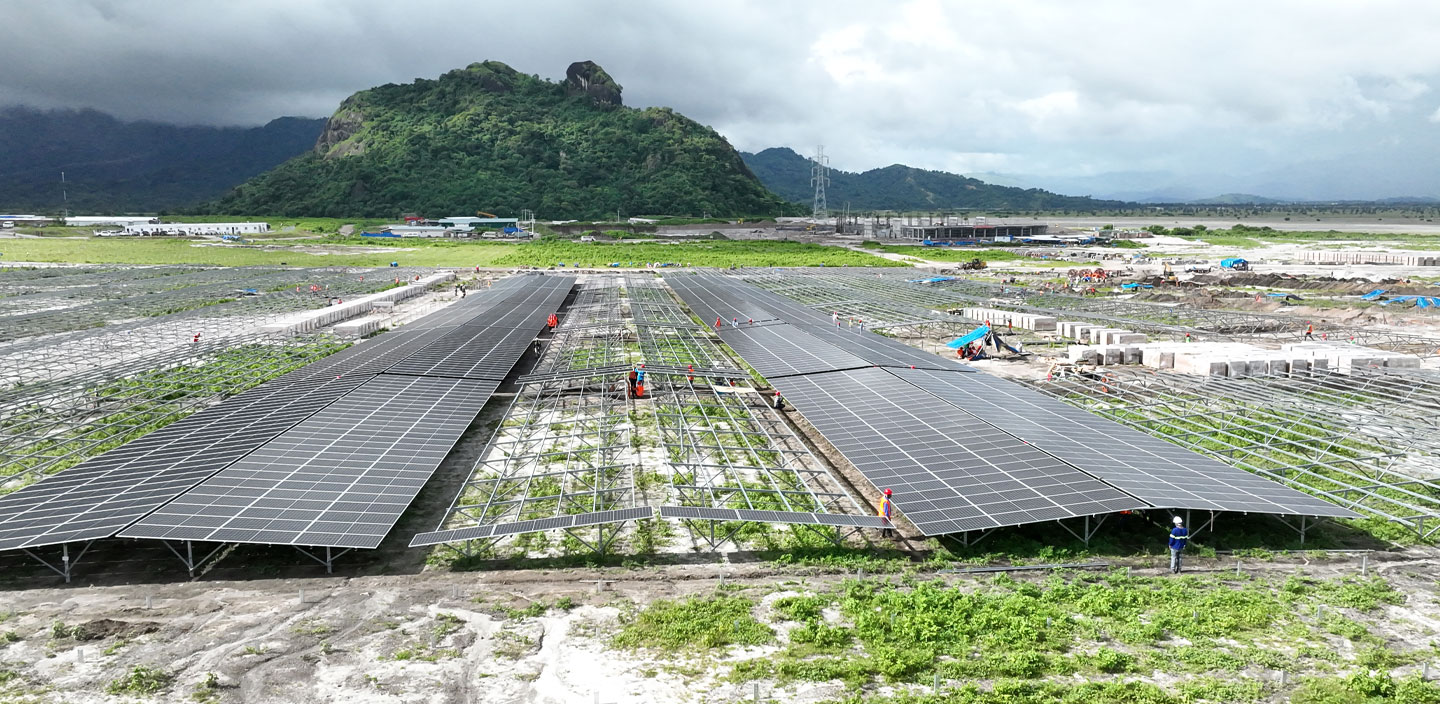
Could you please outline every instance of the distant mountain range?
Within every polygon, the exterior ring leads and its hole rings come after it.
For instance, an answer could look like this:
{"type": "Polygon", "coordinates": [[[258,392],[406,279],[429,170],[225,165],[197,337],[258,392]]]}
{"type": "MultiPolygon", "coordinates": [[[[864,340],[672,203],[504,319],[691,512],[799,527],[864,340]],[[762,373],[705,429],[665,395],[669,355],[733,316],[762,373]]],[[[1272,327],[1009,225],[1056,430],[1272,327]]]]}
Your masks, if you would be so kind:
{"type": "MultiPolygon", "coordinates": [[[[898,164],[857,173],[831,169],[829,186],[825,189],[830,210],[840,210],[847,202],[852,210],[916,210],[962,208],[1029,210],[1091,210],[1128,207],[1130,203],[1060,195],[1042,190],[993,185],[980,180],[946,172],[926,170],[898,164]]],[[[741,153],[742,158],[764,185],[787,200],[797,203],[811,203],[813,198],[811,171],[812,162],[790,148],[768,148],[758,153],[741,153]]]]}
{"type": "Polygon", "coordinates": [[[287,117],[253,128],[168,125],[150,122],[124,122],[92,110],[41,111],[25,108],[0,109],[0,210],[57,213],[65,206],[72,212],[152,212],[190,205],[219,196],[240,182],[268,170],[310,148],[321,133],[325,120],[287,117]],[[61,171],[65,174],[64,190],[69,197],[62,201],[61,171]]]}

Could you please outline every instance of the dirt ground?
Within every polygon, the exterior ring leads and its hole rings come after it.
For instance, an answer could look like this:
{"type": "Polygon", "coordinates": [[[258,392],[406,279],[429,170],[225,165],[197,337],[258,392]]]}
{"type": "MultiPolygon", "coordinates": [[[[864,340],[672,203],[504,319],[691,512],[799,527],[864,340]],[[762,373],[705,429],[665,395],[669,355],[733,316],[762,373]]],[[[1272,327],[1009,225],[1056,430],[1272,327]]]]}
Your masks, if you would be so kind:
{"type": "MultiPolygon", "coordinates": [[[[726,661],[763,654],[753,649],[685,663],[665,653],[618,651],[608,645],[624,611],[655,601],[712,593],[723,583],[761,595],[778,591],[827,589],[856,575],[848,571],[782,567],[722,560],[710,564],[624,569],[572,569],[237,581],[195,581],[170,584],[30,589],[0,596],[0,632],[8,632],[0,646],[0,669],[17,675],[0,686],[5,701],[84,702],[115,701],[103,688],[136,666],[155,667],[175,677],[158,700],[179,701],[197,691],[217,702],[477,702],[555,704],[599,701],[621,704],[736,702],[750,695],[753,687],[723,681],[726,661]],[[512,611],[566,599],[568,607],[525,616],[512,611]]],[[[1436,574],[1440,550],[1415,549],[1366,555],[1366,572],[1383,576],[1407,598],[1368,625],[1399,641],[1434,638],[1439,629],[1436,574]]],[[[1358,554],[1312,555],[1243,562],[1245,573],[1280,579],[1300,572],[1313,577],[1356,575],[1362,568],[1358,554]]],[[[817,702],[846,694],[840,683],[801,683],[780,687],[762,682],[763,693],[774,701],[817,702]]],[[[1234,558],[1193,559],[1191,572],[1233,572],[1234,558]]],[[[1137,575],[1159,575],[1162,570],[1144,560],[1119,560],[1137,575]]],[[[942,575],[948,581],[962,585],[989,575],[942,575]]],[[[1045,572],[1018,572],[1015,579],[1041,581],[1045,572]]]]}

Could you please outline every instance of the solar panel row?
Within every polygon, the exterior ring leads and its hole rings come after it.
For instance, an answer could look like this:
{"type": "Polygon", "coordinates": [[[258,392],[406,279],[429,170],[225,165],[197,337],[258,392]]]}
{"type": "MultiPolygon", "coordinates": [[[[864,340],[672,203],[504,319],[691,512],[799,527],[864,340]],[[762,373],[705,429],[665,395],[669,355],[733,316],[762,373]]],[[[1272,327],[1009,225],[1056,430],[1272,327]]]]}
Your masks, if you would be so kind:
{"type": "MultiPolygon", "coordinates": [[[[807,371],[782,373],[810,373],[870,365],[920,368],[956,371],[974,371],[969,367],[849,325],[840,328],[829,316],[818,313],[776,294],[732,278],[714,275],[673,276],[668,280],[687,304],[707,321],[717,317],[722,320],[722,339],[731,330],[752,330],[747,320],[766,321],[778,319],[789,325],[775,332],[820,356],[838,359],[841,354],[849,357],[845,363],[830,366],[806,365],[807,371]],[[741,323],[737,328],[730,324],[737,318],[741,323]],[[850,363],[858,357],[862,365],[850,363]]],[[[776,356],[765,352],[762,345],[757,351],[758,359],[776,356]]],[[[746,361],[764,375],[769,376],[747,357],[746,361]]]]}
{"type": "Polygon", "coordinates": [[[884,369],[869,369],[781,378],[772,382],[806,419],[876,487],[894,489],[896,506],[927,536],[1143,508],[1147,504],[987,424],[978,423],[949,404],[925,393],[905,393],[895,388],[900,382],[884,369]]]}
{"type": "Polygon", "coordinates": [[[979,373],[951,374],[974,370],[885,338],[838,327],[824,315],[770,292],[721,276],[676,277],[676,290],[688,304],[722,316],[725,309],[772,311],[789,325],[758,330],[727,327],[720,337],[782,392],[826,438],[876,486],[897,491],[897,507],[925,533],[932,535],[1142,508],[1178,508],[1339,517],[1356,515],[1329,503],[1077,409],[1010,382],[979,373]],[[844,370],[858,360],[881,368],[844,370]]]}
{"type": "MultiPolygon", "coordinates": [[[[271,381],[125,445],[0,498],[0,550],[41,546],[111,537],[238,460],[281,438],[275,449],[285,444],[288,431],[370,382],[387,369],[444,339],[454,328],[512,299],[521,291],[559,289],[561,298],[573,283],[573,277],[518,277],[506,279],[437,313],[418,320],[397,331],[353,347],[271,381]]],[[[494,383],[466,383],[465,405],[483,404],[494,383]]],[[[537,330],[546,313],[540,313],[537,330]]]]}
{"type": "Polygon", "coordinates": [[[868,362],[831,345],[819,341],[786,324],[758,327],[725,328],[719,333],[719,337],[763,376],[768,378],[865,367],[870,366],[868,362]]]}
{"type": "Polygon", "coordinates": [[[889,371],[899,378],[951,404],[976,419],[1000,427],[1051,454],[1157,507],[1318,516],[1355,517],[1355,513],[1249,472],[1197,454],[1176,445],[1107,420],[1014,383],[985,374],[956,375],[909,369],[889,371]]]}
{"type": "Polygon", "coordinates": [[[378,376],[121,532],[121,537],[374,548],[383,539],[486,402],[499,382],[382,375],[378,376]]]}

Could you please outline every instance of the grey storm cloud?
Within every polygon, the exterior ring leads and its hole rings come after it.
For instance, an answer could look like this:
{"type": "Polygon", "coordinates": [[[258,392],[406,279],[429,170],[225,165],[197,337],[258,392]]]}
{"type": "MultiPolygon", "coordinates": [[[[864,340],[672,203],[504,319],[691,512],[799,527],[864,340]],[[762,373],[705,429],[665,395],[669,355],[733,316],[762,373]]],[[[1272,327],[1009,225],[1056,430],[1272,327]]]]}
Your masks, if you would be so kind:
{"type": "Polygon", "coordinates": [[[0,0],[6,39],[0,43],[0,105],[97,109],[120,117],[189,124],[251,125],[284,115],[327,116],[345,96],[373,85],[431,77],[478,60],[501,60],[524,72],[557,79],[572,60],[595,59],[624,86],[627,105],[667,105],[716,128],[742,150],[787,145],[803,152],[823,142],[837,167],[860,170],[895,163],[998,176],[1063,190],[1109,194],[1174,185],[1207,194],[1266,187],[1266,195],[1320,198],[1440,195],[1440,174],[1428,166],[1440,153],[1440,57],[1440,4],[1380,0],[1364,3],[1312,0],[1181,2],[950,2],[770,1],[483,2],[442,0],[0,0]]]}

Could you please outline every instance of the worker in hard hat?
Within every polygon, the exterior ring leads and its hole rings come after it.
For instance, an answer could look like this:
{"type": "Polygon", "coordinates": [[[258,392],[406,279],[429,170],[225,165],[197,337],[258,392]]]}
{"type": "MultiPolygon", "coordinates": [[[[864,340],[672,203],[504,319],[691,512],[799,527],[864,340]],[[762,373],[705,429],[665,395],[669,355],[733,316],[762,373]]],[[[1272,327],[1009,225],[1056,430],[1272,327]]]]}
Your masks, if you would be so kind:
{"type": "Polygon", "coordinates": [[[893,536],[893,525],[892,520],[893,508],[893,504],[891,500],[892,492],[890,488],[884,489],[878,512],[878,515],[884,520],[884,526],[882,530],[882,537],[889,537],[893,536]]]}
{"type": "Polygon", "coordinates": [[[1168,546],[1171,552],[1170,568],[1172,573],[1180,573],[1182,564],[1182,553],[1188,542],[1188,531],[1185,527],[1183,519],[1176,515],[1173,519],[1173,526],[1169,534],[1168,546]]]}

